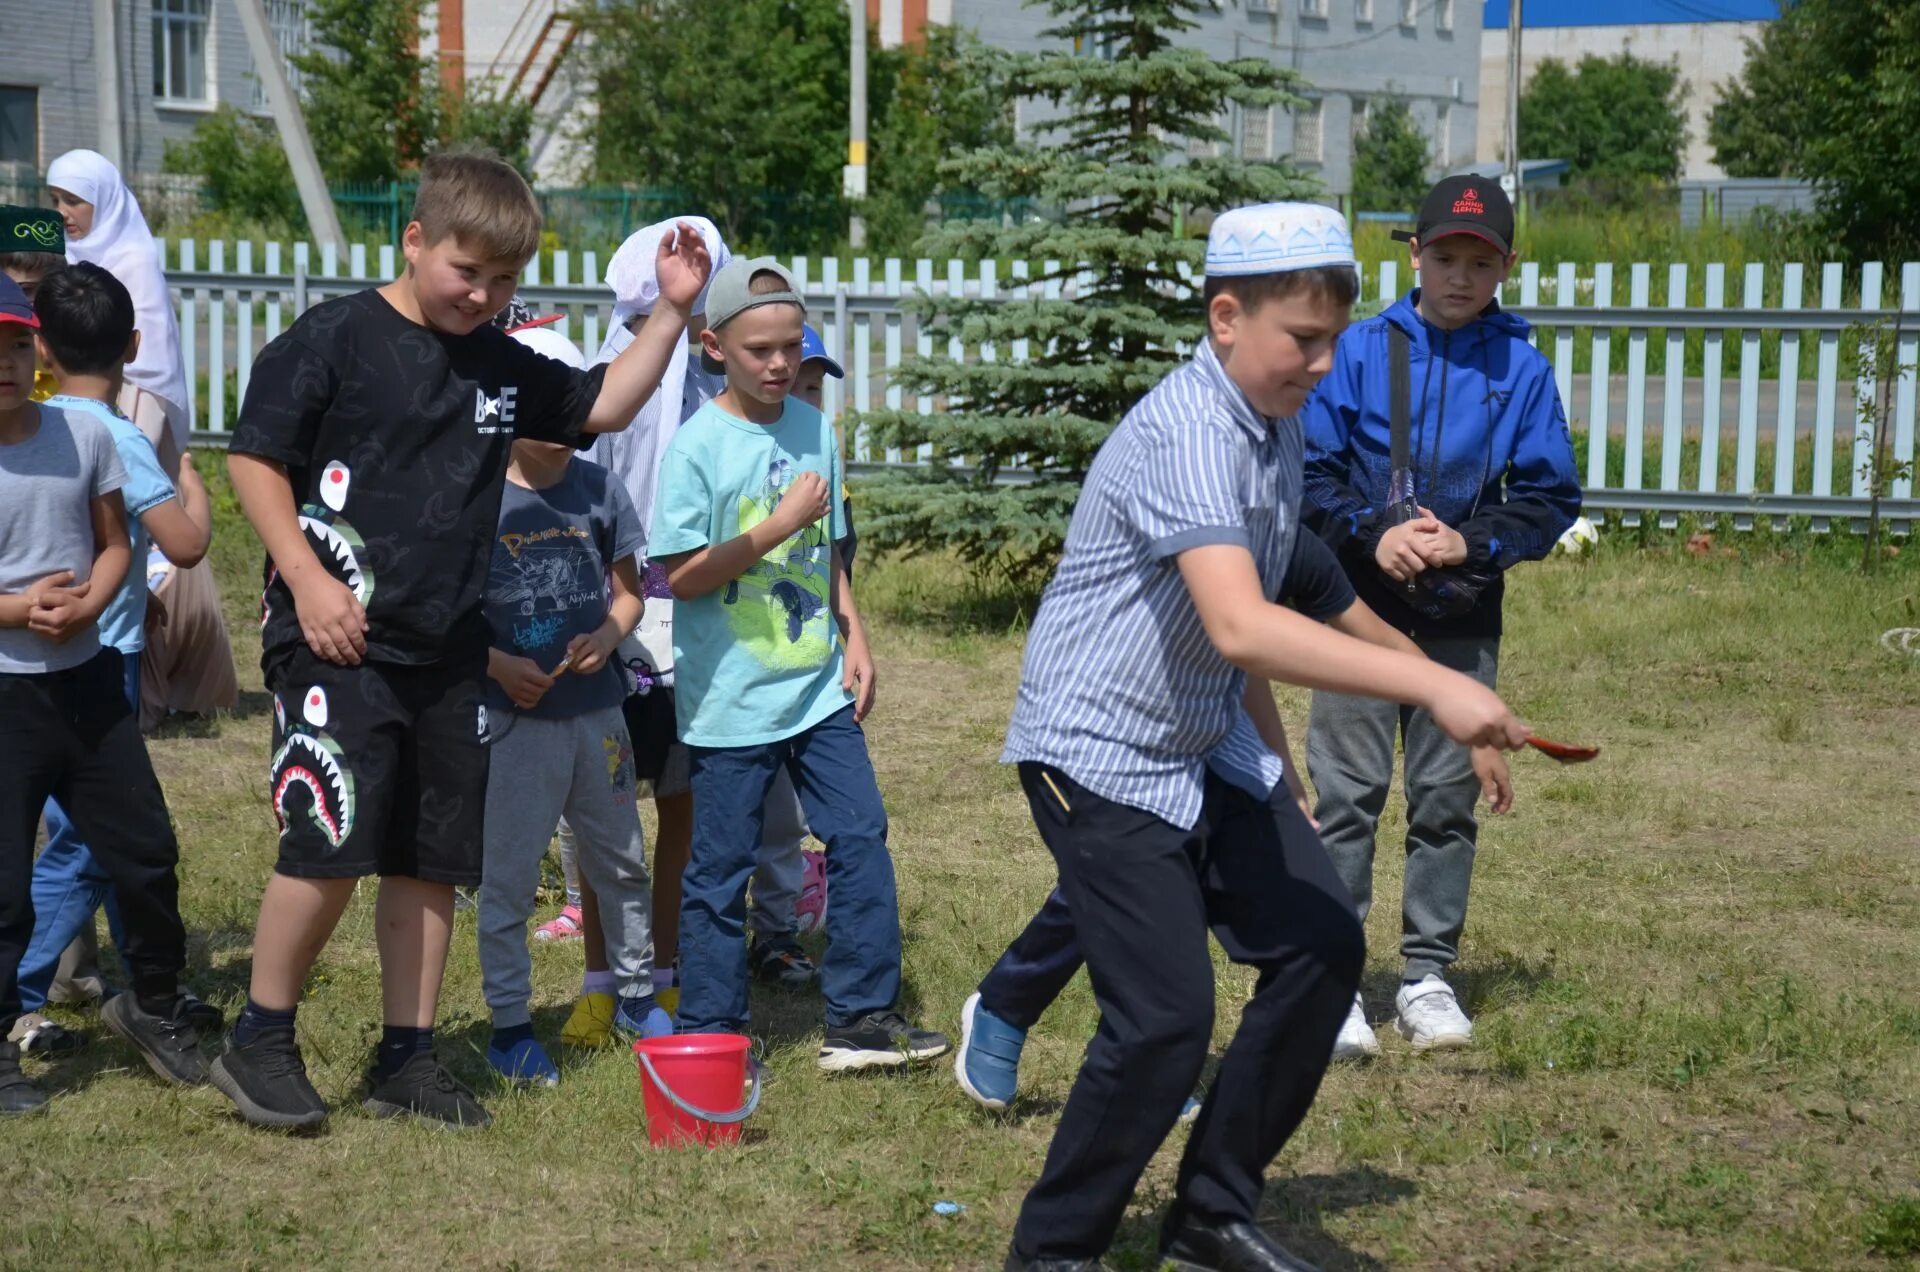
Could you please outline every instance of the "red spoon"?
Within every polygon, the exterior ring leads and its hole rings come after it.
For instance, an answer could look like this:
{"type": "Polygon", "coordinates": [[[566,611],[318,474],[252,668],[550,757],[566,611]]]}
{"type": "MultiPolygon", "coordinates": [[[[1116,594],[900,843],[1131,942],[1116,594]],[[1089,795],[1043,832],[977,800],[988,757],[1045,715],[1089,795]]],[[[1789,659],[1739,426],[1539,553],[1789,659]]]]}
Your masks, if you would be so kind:
{"type": "Polygon", "coordinates": [[[1528,735],[1527,744],[1561,764],[1574,764],[1592,760],[1600,754],[1600,748],[1573,745],[1549,740],[1535,735],[1528,735]]]}

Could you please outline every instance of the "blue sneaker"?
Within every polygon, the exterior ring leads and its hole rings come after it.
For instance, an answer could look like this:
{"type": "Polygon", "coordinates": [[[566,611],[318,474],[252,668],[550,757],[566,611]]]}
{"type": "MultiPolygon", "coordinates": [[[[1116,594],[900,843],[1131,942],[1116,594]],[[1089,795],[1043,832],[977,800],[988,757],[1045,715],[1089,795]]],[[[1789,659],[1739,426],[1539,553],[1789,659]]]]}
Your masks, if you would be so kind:
{"type": "Polygon", "coordinates": [[[529,1038],[518,1041],[504,1050],[489,1045],[487,1052],[488,1063],[501,1077],[518,1086],[557,1086],[560,1080],[560,1073],[538,1040],[529,1038]]]}
{"type": "Polygon", "coordinates": [[[964,1004],[962,1016],[962,1035],[955,1062],[955,1075],[960,1086],[977,1103],[991,1111],[1004,1112],[1017,1094],[1019,1061],[1027,1033],[1007,1023],[980,1006],[980,996],[976,991],[964,1004]]]}
{"type": "Polygon", "coordinates": [[[625,1041],[671,1035],[675,1029],[673,1017],[658,1005],[653,994],[640,997],[621,998],[613,1018],[613,1030],[625,1041]]]}

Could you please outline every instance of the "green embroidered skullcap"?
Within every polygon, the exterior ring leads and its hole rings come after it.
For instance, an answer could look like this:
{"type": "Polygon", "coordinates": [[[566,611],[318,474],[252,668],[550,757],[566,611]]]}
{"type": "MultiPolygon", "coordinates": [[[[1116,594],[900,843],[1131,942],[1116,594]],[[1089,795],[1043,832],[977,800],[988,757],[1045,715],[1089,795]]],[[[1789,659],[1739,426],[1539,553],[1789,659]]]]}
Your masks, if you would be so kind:
{"type": "Polygon", "coordinates": [[[46,209],[6,205],[0,205],[0,252],[42,252],[65,257],[64,224],[58,214],[46,209]]]}

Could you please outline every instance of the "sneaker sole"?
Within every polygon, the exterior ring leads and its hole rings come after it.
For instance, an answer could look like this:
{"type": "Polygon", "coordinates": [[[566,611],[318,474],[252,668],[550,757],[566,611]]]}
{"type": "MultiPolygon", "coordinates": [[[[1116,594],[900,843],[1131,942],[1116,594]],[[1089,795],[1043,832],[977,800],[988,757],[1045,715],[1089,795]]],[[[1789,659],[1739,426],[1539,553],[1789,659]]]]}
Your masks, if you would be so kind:
{"type": "Polygon", "coordinates": [[[969,997],[963,1007],[961,1041],[956,1049],[954,1069],[956,1081],[965,1093],[979,1106],[991,1112],[1004,1112],[1010,1107],[1011,1099],[1002,1100],[985,1095],[974,1086],[967,1075],[966,1068],[976,1010],[981,996],[976,992],[969,997]]]}
{"type": "Polygon", "coordinates": [[[159,1057],[140,1042],[119,1017],[124,1013],[119,1004],[132,1002],[130,996],[120,995],[106,1001],[100,1012],[100,1018],[106,1026],[135,1049],[148,1064],[154,1073],[169,1083],[187,1087],[203,1085],[209,1080],[210,1071],[203,1071],[197,1076],[182,1076],[171,1071],[159,1057]]]}
{"type": "Polygon", "coordinates": [[[491,1117],[478,1122],[451,1121],[420,1112],[412,1108],[370,1098],[362,1100],[362,1108],[377,1118],[387,1120],[407,1118],[432,1128],[449,1132],[469,1132],[487,1129],[491,1124],[491,1117]]]}
{"type": "Polygon", "coordinates": [[[242,1120],[250,1125],[271,1129],[294,1130],[310,1130],[318,1127],[326,1121],[329,1112],[325,1109],[301,1114],[287,1114],[267,1108],[252,1100],[226,1070],[220,1058],[216,1058],[210,1069],[209,1079],[212,1085],[233,1103],[242,1120]]]}
{"type": "Polygon", "coordinates": [[[1396,1023],[1396,1030],[1410,1045],[1413,1050],[1420,1052],[1439,1050],[1463,1050],[1471,1047],[1472,1043],[1471,1035],[1450,1034],[1424,1038],[1418,1037],[1415,1032],[1404,1025],[1396,1023]]]}
{"type": "Polygon", "coordinates": [[[871,1069],[904,1068],[945,1055],[951,1048],[951,1044],[935,1048],[923,1048],[918,1051],[904,1050],[821,1051],[817,1060],[818,1069],[828,1073],[850,1072],[871,1069]]]}

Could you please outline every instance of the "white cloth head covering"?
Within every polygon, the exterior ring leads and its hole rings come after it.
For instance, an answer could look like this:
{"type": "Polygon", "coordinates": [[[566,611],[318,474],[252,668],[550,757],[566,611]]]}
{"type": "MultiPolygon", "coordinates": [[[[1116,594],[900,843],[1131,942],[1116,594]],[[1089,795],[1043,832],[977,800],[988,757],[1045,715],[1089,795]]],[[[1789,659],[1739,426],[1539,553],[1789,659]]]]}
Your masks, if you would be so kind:
{"type": "Polygon", "coordinates": [[[1204,268],[1207,276],[1238,276],[1288,272],[1321,267],[1357,267],[1351,234],[1344,218],[1337,210],[1313,203],[1283,202],[1238,207],[1223,213],[1211,225],[1204,268]]]}
{"type": "MultiPolygon", "coordinates": [[[[689,385],[698,391],[692,395],[703,402],[715,394],[711,378],[694,366],[685,340],[677,343],[656,389],[625,431],[600,435],[587,457],[608,468],[627,490],[643,528],[649,529],[659,464],[672,437],[688,415],[689,385]]],[[[651,313],[660,296],[656,267],[660,243],[682,220],[698,229],[709,253],[714,275],[732,258],[715,223],[701,216],[681,216],[650,225],[627,237],[606,268],[606,283],[614,291],[615,305],[608,332],[594,361],[596,365],[610,362],[633,341],[626,323],[635,316],[651,313]]],[[[704,314],[706,295],[704,288],[694,307],[694,314],[704,314]]]]}
{"type": "Polygon", "coordinates": [[[529,326],[507,333],[514,339],[539,354],[560,361],[575,370],[584,370],[586,365],[585,357],[569,338],[551,327],[543,326],[529,326]]]}
{"type": "Polygon", "coordinates": [[[95,218],[86,236],[67,238],[67,258],[70,263],[91,262],[110,272],[126,287],[133,301],[140,338],[138,355],[125,371],[127,381],[163,400],[176,445],[185,449],[191,427],[185,367],[181,356],[180,335],[167,282],[160,266],[159,249],[134,194],[111,162],[93,150],[72,150],[57,158],[47,171],[46,184],[68,192],[93,205],[95,218]]]}

